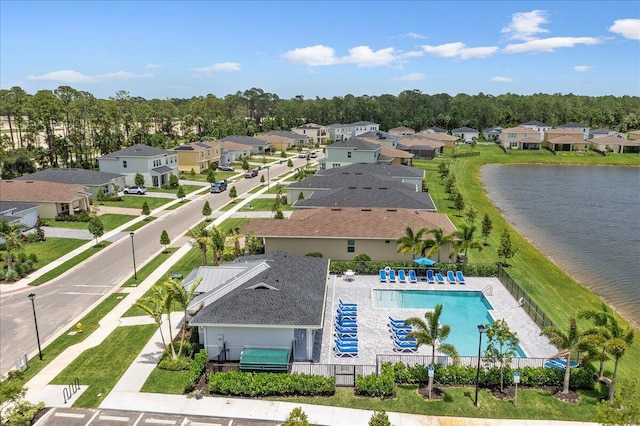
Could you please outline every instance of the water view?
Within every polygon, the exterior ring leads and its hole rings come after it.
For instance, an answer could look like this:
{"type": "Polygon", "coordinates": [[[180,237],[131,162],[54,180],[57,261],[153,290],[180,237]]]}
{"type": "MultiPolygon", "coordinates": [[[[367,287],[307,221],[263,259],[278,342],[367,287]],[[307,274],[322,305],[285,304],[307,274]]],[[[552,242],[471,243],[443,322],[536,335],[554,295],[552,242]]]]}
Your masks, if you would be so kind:
{"type": "Polygon", "coordinates": [[[577,166],[557,165],[486,165],[482,171],[482,177],[490,198],[515,228],[581,284],[599,294],[609,302],[622,314],[636,324],[640,326],[640,220],[638,214],[640,210],[640,167],[577,166]]]}

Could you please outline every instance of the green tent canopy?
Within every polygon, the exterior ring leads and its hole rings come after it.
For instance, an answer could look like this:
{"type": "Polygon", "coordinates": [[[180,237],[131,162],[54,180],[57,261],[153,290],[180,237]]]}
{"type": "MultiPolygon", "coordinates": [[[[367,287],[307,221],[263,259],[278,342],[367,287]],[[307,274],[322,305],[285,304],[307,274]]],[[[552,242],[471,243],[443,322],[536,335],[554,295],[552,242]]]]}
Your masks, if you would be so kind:
{"type": "Polygon", "coordinates": [[[290,357],[290,350],[282,349],[245,349],[242,353],[239,367],[241,371],[288,372],[288,369],[290,357]]]}

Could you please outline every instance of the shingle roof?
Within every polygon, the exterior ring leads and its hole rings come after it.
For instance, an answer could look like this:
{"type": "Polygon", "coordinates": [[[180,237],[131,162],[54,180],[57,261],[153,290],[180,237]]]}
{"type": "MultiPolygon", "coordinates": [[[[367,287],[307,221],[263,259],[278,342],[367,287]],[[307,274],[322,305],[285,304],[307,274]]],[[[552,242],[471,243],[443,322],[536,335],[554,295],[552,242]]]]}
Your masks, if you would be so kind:
{"type": "Polygon", "coordinates": [[[17,178],[14,180],[20,180],[41,181],[91,186],[102,185],[124,176],[120,174],[96,171],[77,168],[50,168],[17,178]]]}
{"type": "Polygon", "coordinates": [[[557,128],[585,128],[589,126],[584,126],[584,125],[573,122],[572,122],[570,123],[569,123],[557,126],[557,128]]]}
{"type": "Polygon", "coordinates": [[[158,166],[160,167],[153,168],[150,170],[156,173],[167,173],[173,171],[174,169],[170,167],[166,166],[158,166]]]}
{"type": "Polygon", "coordinates": [[[625,146],[636,146],[640,145],[640,140],[629,140],[622,138],[614,136],[607,136],[605,137],[597,138],[591,140],[591,143],[598,144],[618,145],[625,146]]]}
{"type": "Polygon", "coordinates": [[[370,151],[374,151],[379,149],[380,147],[379,145],[371,142],[365,141],[361,139],[357,138],[352,138],[347,140],[336,142],[328,146],[328,148],[351,148],[355,150],[370,151]]]}
{"type": "Polygon", "coordinates": [[[447,133],[447,130],[436,126],[433,126],[425,130],[431,130],[436,133],[447,133]]]}
{"type": "Polygon", "coordinates": [[[214,141],[210,142],[206,142],[209,144],[213,146],[217,145],[221,147],[223,149],[231,151],[245,151],[251,148],[249,147],[251,146],[240,143],[228,141],[214,141]]]}
{"type": "Polygon", "coordinates": [[[523,123],[520,123],[520,126],[528,125],[533,126],[549,127],[548,125],[539,121],[535,120],[531,120],[523,123]]]}
{"type": "Polygon", "coordinates": [[[608,129],[601,128],[599,129],[590,130],[590,134],[608,134],[614,131],[612,131],[608,129]]]}
{"type": "Polygon", "coordinates": [[[327,285],[328,259],[292,255],[282,251],[275,251],[259,257],[255,256],[237,258],[236,263],[247,261],[254,262],[258,260],[269,267],[244,282],[237,283],[237,287],[200,310],[189,323],[194,325],[233,324],[265,327],[274,326],[286,326],[298,328],[322,328],[327,285]]]}
{"type": "Polygon", "coordinates": [[[265,146],[271,143],[260,139],[248,136],[228,136],[221,140],[224,141],[229,141],[238,143],[251,146],[265,146]]]}
{"type": "Polygon", "coordinates": [[[377,125],[377,123],[375,123],[367,121],[360,121],[349,124],[352,126],[364,126],[373,125],[377,125]]]}
{"type": "MultiPolygon", "coordinates": [[[[26,203],[22,203],[9,201],[0,201],[0,218],[3,218],[3,214],[7,212],[12,211],[12,215],[15,215],[19,217],[21,212],[37,207],[37,204],[26,203]]],[[[4,218],[15,218],[15,216],[5,216],[4,218]]]]}
{"type": "Polygon", "coordinates": [[[381,148],[381,156],[383,155],[390,158],[413,158],[414,156],[415,155],[406,151],[389,147],[383,146],[381,148]]]}
{"type": "Polygon", "coordinates": [[[172,154],[174,152],[166,150],[142,144],[135,144],[135,145],[128,147],[118,151],[107,154],[98,158],[110,159],[114,159],[117,157],[149,157],[172,154]]]}
{"type": "Polygon", "coordinates": [[[397,140],[398,137],[390,133],[382,131],[369,131],[358,135],[358,138],[366,140],[373,140],[377,141],[382,140],[397,140]]]}
{"type": "Polygon", "coordinates": [[[282,221],[277,221],[270,219],[251,219],[243,228],[242,233],[252,232],[259,237],[281,237],[348,238],[397,239],[405,234],[406,226],[413,229],[428,228],[442,228],[445,234],[449,234],[457,230],[446,214],[432,212],[401,209],[373,208],[369,209],[357,208],[319,208],[317,209],[307,209],[294,211],[289,219],[282,221]]]}
{"type": "MultiPolygon", "coordinates": [[[[310,137],[306,135],[302,135],[291,131],[273,130],[266,133],[264,134],[269,135],[271,135],[270,134],[296,140],[303,140],[310,139],[310,137]]],[[[259,134],[258,136],[255,137],[259,137],[259,134]]]]}
{"type": "Polygon", "coordinates": [[[581,139],[579,139],[573,136],[567,135],[563,135],[558,137],[549,139],[549,142],[554,143],[581,143],[584,141],[581,139]]]}
{"type": "Polygon", "coordinates": [[[515,127],[502,129],[502,133],[539,133],[538,131],[530,128],[519,126],[515,127]]]}
{"type": "Polygon", "coordinates": [[[405,188],[390,187],[381,187],[372,185],[365,187],[352,187],[340,188],[323,191],[315,191],[308,199],[299,200],[294,203],[294,207],[299,208],[342,207],[357,207],[402,208],[420,210],[436,211],[436,208],[428,192],[417,192],[409,187],[411,185],[403,184],[405,188]]]}
{"type": "Polygon", "coordinates": [[[294,128],[305,129],[320,129],[325,126],[323,126],[313,123],[308,123],[296,127],[294,128]]]}
{"type": "Polygon", "coordinates": [[[478,130],[468,127],[461,127],[459,128],[453,129],[452,132],[457,132],[455,133],[464,132],[478,132],[478,130]]]}
{"type": "Polygon", "coordinates": [[[0,199],[3,201],[28,202],[55,202],[68,203],[79,195],[89,196],[84,190],[84,186],[43,181],[5,180],[0,180],[0,199]]]}

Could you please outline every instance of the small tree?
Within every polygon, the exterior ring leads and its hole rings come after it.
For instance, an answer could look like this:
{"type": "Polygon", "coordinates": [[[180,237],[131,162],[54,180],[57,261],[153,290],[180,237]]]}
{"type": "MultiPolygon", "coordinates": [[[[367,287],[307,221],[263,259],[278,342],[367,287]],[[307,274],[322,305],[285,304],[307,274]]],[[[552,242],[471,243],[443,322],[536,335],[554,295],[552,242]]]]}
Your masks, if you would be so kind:
{"type": "Polygon", "coordinates": [[[596,406],[596,420],[600,423],[607,425],[614,425],[618,426],[629,425],[636,425],[640,424],[640,381],[637,379],[628,379],[622,380],[619,384],[618,389],[616,389],[615,400],[602,402],[596,406]]]}
{"type": "Polygon", "coordinates": [[[179,185],[179,180],[177,176],[172,174],[169,178],[169,187],[173,189],[177,188],[179,185]]]}
{"type": "Polygon", "coordinates": [[[207,172],[207,182],[212,183],[216,182],[216,173],[214,169],[210,168],[209,168],[207,172]]]}
{"type": "Polygon", "coordinates": [[[287,167],[292,168],[293,168],[293,163],[291,159],[288,159],[287,163],[287,167]]]}
{"type": "Polygon", "coordinates": [[[438,165],[438,171],[440,175],[441,180],[442,179],[446,178],[449,174],[449,168],[447,163],[443,162],[439,162],[438,165]]]}
{"type": "Polygon", "coordinates": [[[88,224],[88,231],[93,235],[96,240],[96,246],[98,246],[98,238],[104,235],[104,225],[99,216],[93,215],[90,220],[88,224]]]}
{"type": "Polygon", "coordinates": [[[484,238],[484,245],[487,245],[487,239],[489,236],[493,228],[493,224],[488,214],[485,214],[483,218],[482,225],[482,229],[481,233],[484,238]]]}
{"type": "Polygon", "coordinates": [[[182,185],[178,185],[177,192],[176,196],[182,201],[179,202],[184,202],[184,199],[186,196],[184,189],[182,185]]]}
{"type": "Polygon", "coordinates": [[[145,200],[142,206],[142,210],[141,213],[145,216],[145,220],[148,220],[148,216],[150,215],[150,209],[148,204],[145,200]]]}
{"type": "Polygon", "coordinates": [[[374,413],[370,419],[368,423],[368,426],[391,426],[391,423],[388,417],[388,416],[384,410],[380,411],[374,411],[374,413]]]}
{"type": "Polygon", "coordinates": [[[286,153],[283,149],[283,151],[281,151],[280,156],[282,158],[286,158],[286,153]]]}
{"type": "Polygon", "coordinates": [[[96,194],[96,200],[100,202],[105,200],[105,195],[104,191],[101,186],[101,188],[99,188],[96,194]]]}
{"type": "Polygon", "coordinates": [[[166,230],[163,230],[160,237],[160,244],[164,245],[164,253],[168,252],[167,251],[167,246],[171,243],[170,240],[169,236],[166,230]]]}
{"type": "Polygon", "coordinates": [[[145,182],[144,176],[140,173],[136,173],[134,179],[134,184],[137,186],[144,186],[145,182]]]}
{"type": "Polygon", "coordinates": [[[237,191],[235,186],[232,186],[230,190],[229,191],[229,196],[234,202],[237,197],[237,191]]]}
{"type": "Polygon", "coordinates": [[[454,207],[458,212],[458,216],[462,215],[461,214],[461,211],[464,210],[465,206],[465,202],[463,197],[461,193],[457,192],[454,199],[454,207]]]}
{"type": "Polygon", "coordinates": [[[282,211],[280,210],[278,210],[275,212],[274,219],[284,219],[284,215],[282,211]]]}
{"type": "Polygon", "coordinates": [[[485,361],[494,362],[498,362],[500,371],[500,391],[503,392],[504,386],[504,370],[505,364],[510,364],[512,357],[517,355],[516,347],[519,341],[515,333],[510,330],[507,323],[504,319],[499,319],[487,326],[486,333],[488,340],[486,349],[484,353],[485,361]]]}
{"type": "Polygon", "coordinates": [[[45,232],[42,227],[43,226],[43,222],[40,217],[39,214],[37,218],[35,232],[38,237],[39,241],[45,241],[45,232]]]}
{"type": "Polygon", "coordinates": [[[454,174],[453,173],[449,173],[445,181],[444,188],[446,193],[448,194],[452,194],[454,188],[456,183],[456,179],[454,174]]]}
{"type": "Polygon", "coordinates": [[[205,216],[206,220],[209,221],[209,218],[212,213],[212,210],[208,201],[209,200],[207,200],[204,205],[202,211],[203,216],[205,216]]]}
{"type": "Polygon", "coordinates": [[[478,214],[477,210],[471,205],[467,210],[465,213],[467,220],[471,225],[474,225],[475,219],[476,219],[478,214]]]}
{"type": "Polygon", "coordinates": [[[575,317],[571,317],[569,321],[569,327],[566,333],[554,326],[548,326],[544,328],[540,334],[546,336],[552,344],[565,353],[564,357],[566,362],[564,376],[562,394],[569,394],[570,374],[570,360],[572,352],[579,343],[581,335],[578,330],[575,317]]]}
{"type": "Polygon", "coordinates": [[[511,240],[510,233],[506,228],[502,234],[500,240],[500,244],[498,248],[498,256],[502,257],[506,266],[507,260],[516,255],[517,249],[513,247],[511,240]]]}
{"type": "Polygon", "coordinates": [[[250,167],[247,157],[243,157],[242,160],[242,169],[244,170],[248,170],[250,167]]]}
{"type": "Polygon", "coordinates": [[[301,407],[295,407],[289,414],[288,418],[282,426],[309,426],[308,418],[307,414],[303,411],[301,407]]]}
{"type": "Polygon", "coordinates": [[[265,178],[264,174],[262,175],[261,175],[260,179],[260,183],[265,183],[265,178]]]}

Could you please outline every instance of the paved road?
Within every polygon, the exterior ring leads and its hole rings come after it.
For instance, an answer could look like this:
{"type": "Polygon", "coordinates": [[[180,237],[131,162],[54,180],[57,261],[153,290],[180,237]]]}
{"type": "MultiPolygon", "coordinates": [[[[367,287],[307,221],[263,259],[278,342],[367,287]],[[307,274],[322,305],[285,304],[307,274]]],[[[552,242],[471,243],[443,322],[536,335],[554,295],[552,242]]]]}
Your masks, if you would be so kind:
{"type": "MultiPolygon", "coordinates": [[[[16,357],[37,353],[37,344],[32,307],[27,295],[32,292],[36,294],[35,303],[40,339],[42,346],[55,338],[116,288],[133,273],[133,260],[131,240],[125,237],[112,244],[59,278],[37,287],[29,287],[13,292],[4,290],[0,299],[0,375],[6,374],[15,364],[16,357]]],[[[214,210],[230,202],[227,192],[220,194],[205,194],[177,209],[166,211],[155,220],[136,231],[134,239],[136,260],[138,269],[164,248],[158,243],[162,230],[166,230],[173,242],[191,228],[203,220],[201,211],[206,199],[214,210]]],[[[235,183],[239,198],[245,192],[260,184],[260,176],[250,179],[241,179],[235,183]]],[[[270,173],[271,178],[288,171],[286,164],[272,166],[270,173]]],[[[304,160],[293,159],[296,167],[306,164],[304,160]]],[[[259,173],[266,176],[267,171],[263,170],[259,173]]],[[[46,357],[46,348],[43,352],[46,357]]]]}

